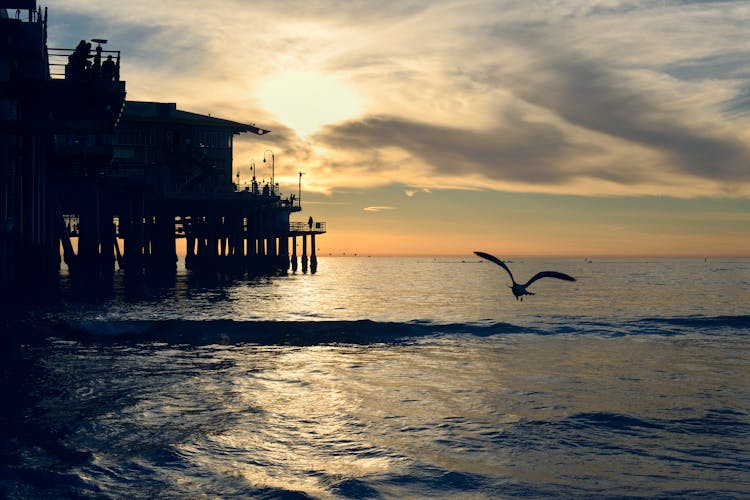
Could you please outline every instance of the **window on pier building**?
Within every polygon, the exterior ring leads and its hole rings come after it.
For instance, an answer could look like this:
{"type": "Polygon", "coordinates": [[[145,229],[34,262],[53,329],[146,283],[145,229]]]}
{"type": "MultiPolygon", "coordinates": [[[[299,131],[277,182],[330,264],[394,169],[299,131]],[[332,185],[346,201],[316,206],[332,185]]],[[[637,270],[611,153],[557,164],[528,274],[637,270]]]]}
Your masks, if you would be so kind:
{"type": "Polygon", "coordinates": [[[80,147],[103,146],[111,146],[113,143],[113,135],[104,133],[95,134],[74,133],[70,134],[54,134],[54,141],[57,146],[76,146],[80,147]]]}
{"type": "Polygon", "coordinates": [[[155,135],[153,131],[148,129],[124,127],[121,126],[116,129],[115,143],[119,145],[127,145],[138,146],[147,145],[151,146],[157,143],[155,135]]]}
{"type": "Polygon", "coordinates": [[[205,147],[219,149],[228,149],[232,147],[232,133],[229,131],[213,129],[198,129],[196,132],[196,140],[197,144],[201,144],[205,147]]]}

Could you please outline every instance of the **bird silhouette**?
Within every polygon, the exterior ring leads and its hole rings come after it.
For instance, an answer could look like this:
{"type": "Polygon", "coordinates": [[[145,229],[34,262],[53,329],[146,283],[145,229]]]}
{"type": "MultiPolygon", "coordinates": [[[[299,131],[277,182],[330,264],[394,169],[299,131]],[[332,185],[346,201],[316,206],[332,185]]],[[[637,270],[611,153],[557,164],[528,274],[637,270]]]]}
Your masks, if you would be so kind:
{"type": "Polygon", "coordinates": [[[555,278],[567,281],[576,281],[576,279],[566,274],[554,271],[543,271],[536,274],[524,284],[520,284],[516,282],[509,268],[506,263],[494,256],[484,252],[476,251],[473,253],[482,258],[488,260],[498,265],[507,271],[511,278],[512,282],[511,290],[517,300],[523,301],[523,295],[534,295],[534,293],[527,291],[527,288],[534,282],[539,279],[547,277],[555,278]]]}

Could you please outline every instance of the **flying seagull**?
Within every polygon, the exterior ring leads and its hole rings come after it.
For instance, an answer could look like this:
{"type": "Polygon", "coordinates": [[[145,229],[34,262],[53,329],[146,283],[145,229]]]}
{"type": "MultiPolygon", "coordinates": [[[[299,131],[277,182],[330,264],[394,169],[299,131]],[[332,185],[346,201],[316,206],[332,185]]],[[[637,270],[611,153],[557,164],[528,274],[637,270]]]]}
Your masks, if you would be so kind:
{"type": "Polygon", "coordinates": [[[523,295],[534,295],[534,293],[527,291],[527,288],[534,282],[539,279],[547,277],[555,278],[567,281],[576,281],[574,278],[566,274],[554,271],[543,271],[536,274],[528,281],[524,284],[520,284],[516,282],[509,268],[503,261],[492,255],[478,251],[473,252],[480,257],[488,260],[498,265],[507,271],[511,278],[513,284],[510,287],[517,300],[523,300],[523,295]]]}

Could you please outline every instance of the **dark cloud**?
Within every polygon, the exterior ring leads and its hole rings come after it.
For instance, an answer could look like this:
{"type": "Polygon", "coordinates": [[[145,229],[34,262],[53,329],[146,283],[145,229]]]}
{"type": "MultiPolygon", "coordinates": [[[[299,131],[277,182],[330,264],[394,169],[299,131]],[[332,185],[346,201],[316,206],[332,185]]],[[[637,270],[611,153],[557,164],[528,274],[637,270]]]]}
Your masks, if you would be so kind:
{"type": "Polygon", "coordinates": [[[746,80],[750,78],[750,51],[737,51],[735,52],[719,53],[697,58],[690,58],[677,61],[664,66],[661,70],[677,79],[688,80],[719,79],[723,80],[738,79],[746,80]]]}
{"type": "Polygon", "coordinates": [[[739,116],[750,114],[750,82],[748,84],[742,87],[735,97],[725,103],[723,109],[728,115],[739,116]]]}
{"type": "Polygon", "coordinates": [[[671,0],[668,4],[675,5],[709,5],[724,4],[728,5],[735,4],[746,4],[746,0],[671,0]]]}
{"type": "Polygon", "coordinates": [[[722,107],[725,112],[731,116],[737,116],[750,113],[750,50],[733,52],[713,54],[705,57],[684,59],[667,65],[662,68],[664,72],[675,78],[683,80],[722,80],[743,82],[737,94],[725,102],[722,107]]]}
{"type": "Polygon", "coordinates": [[[652,10],[662,10],[670,8],[679,8],[686,5],[697,6],[704,5],[708,5],[713,7],[719,5],[740,5],[747,2],[745,0],[664,0],[659,2],[625,1],[611,5],[584,5],[576,6],[580,11],[589,16],[598,15],[619,15],[652,10]]]}
{"type": "MultiPolygon", "coordinates": [[[[586,146],[570,143],[559,130],[551,125],[527,122],[517,116],[510,127],[487,130],[472,130],[411,121],[400,118],[379,116],[327,127],[314,138],[332,148],[375,152],[380,148],[397,147],[433,166],[437,172],[445,175],[478,174],[497,180],[511,180],[542,184],[562,182],[577,173],[567,171],[560,166],[563,160],[581,152],[586,146]]],[[[383,168],[376,161],[370,168],[383,168]]]]}
{"type": "Polygon", "coordinates": [[[523,75],[514,75],[503,78],[515,94],[528,102],[550,110],[573,125],[604,134],[662,153],[675,173],[682,172],[713,180],[728,181],[750,179],[750,152],[743,142],[733,135],[722,135],[709,129],[698,128],[685,123],[686,117],[680,111],[663,104],[645,88],[636,88],[634,84],[600,62],[586,59],[543,57],[535,69],[523,75]]]}

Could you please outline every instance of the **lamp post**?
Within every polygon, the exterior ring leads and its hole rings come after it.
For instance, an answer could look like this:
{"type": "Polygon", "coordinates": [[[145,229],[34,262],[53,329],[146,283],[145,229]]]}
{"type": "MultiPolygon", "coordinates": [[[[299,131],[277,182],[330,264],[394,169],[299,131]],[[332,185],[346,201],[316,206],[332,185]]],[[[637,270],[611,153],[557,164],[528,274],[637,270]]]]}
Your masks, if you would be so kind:
{"type": "Polygon", "coordinates": [[[258,193],[256,177],[256,168],[254,160],[255,159],[251,159],[251,167],[252,174],[251,187],[251,191],[253,195],[257,195],[258,193]]]}
{"type": "Polygon", "coordinates": [[[300,171],[299,172],[299,178],[298,197],[298,204],[301,208],[301,182],[304,172],[300,171]]]}
{"type": "Polygon", "coordinates": [[[271,195],[275,194],[274,191],[275,186],[274,179],[274,174],[275,160],[274,153],[270,150],[265,150],[264,153],[263,162],[266,163],[266,153],[271,153],[271,167],[272,171],[271,180],[271,195]]]}

